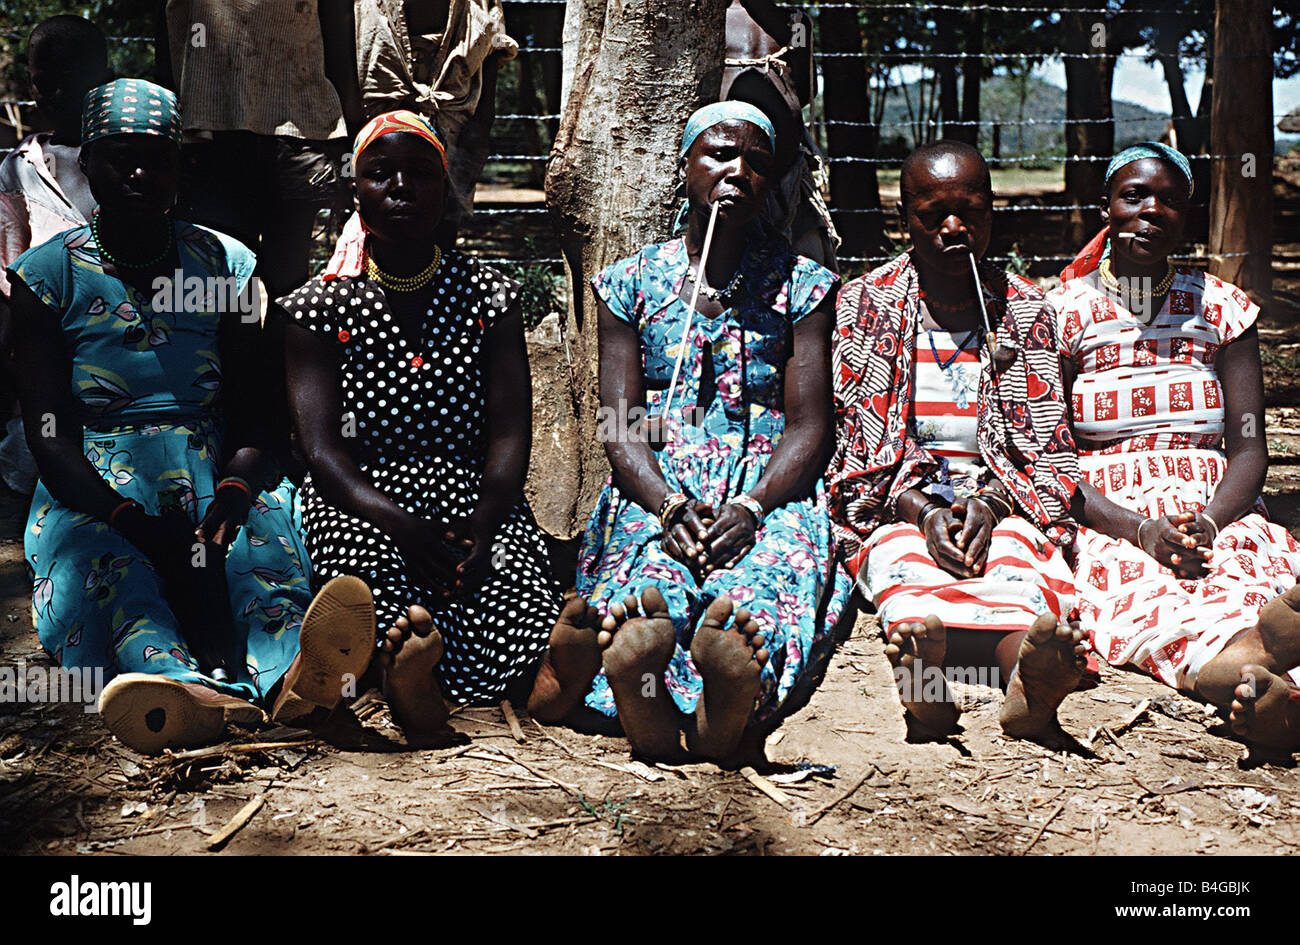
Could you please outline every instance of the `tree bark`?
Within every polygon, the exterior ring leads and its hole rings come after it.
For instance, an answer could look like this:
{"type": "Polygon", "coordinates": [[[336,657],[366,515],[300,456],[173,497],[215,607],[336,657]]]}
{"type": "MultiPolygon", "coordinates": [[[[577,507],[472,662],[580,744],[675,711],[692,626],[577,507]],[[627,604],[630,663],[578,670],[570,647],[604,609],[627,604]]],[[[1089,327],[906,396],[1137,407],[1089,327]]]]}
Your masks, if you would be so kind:
{"type": "Polygon", "coordinates": [[[600,269],[650,243],[666,240],[676,208],[678,145],[689,112],[718,96],[724,52],[725,0],[569,0],[565,36],[577,38],[571,81],[546,176],[547,199],[572,287],[571,304],[558,339],[534,343],[530,355],[534,376],[534,450],[529,495],[541,526],[554,537],[571,538],[580,533],[609,471],[603,448],[595,436],[598,411],[596,322],[590,280],[600,269]]]}
{"type": "Polygon", "coordinates": [[[1211,154],[1226,156],[1212,161],[1209,253],[1211,257],[1210,272],[1246,291],[1259,305],[1267,307],[1272,301],[1272,175],[1274,146],[1272,120],[1272,0],[1217,0],[1214,52],[1216,63],[1211,112],[1211,154]]]}
{"type": "MultiPolygon", "coordinates": [[[[824,104],[828,153],[839,156],[876,157],[879,139],[879,127],[872,123],[866,59],[832,57],[823,60],[824,104]]],[[[881,209],[875,164],[830,164],[830,202],[837,230],[843,241],[839,254],[845,256],[870,256],[883,245],[883,215],[877,212],[862,213],[851,211],[881,209]]],[[[857,10],[828,7],[819,14],[819,45],[828,53],[863,53],[863,42],[857,10]]]]}
{"type": "MultiPolygon", "coordinates": [[[[1065,132],[1067,157],[1107,157],[1113,153],[1114,127],[1109,121],[1088,121],[1077,123],[1082,119],[1111,119],[1114,59],[1107,56],[1096,58],[1068,58],[1064,59],[1067,110],[1065,132]]],[[[1094,235],[1100,224],[1097,210],[1103,193],[1105,161],[1068,161],[1065,170],[1065,186],[1068,199],[1078,208],[1070,213],[1067,225],[1069,246],[1079,247],[1094,235]]],[[[1118,49],[1111,24],[1097,20],[1096,15],[1068,12],[1062,15],[1063,46],[1065,52],[1072,54],[1108,54],[1118,49]],[[1094,28],[1099,22],[1103,28],[1100,33],[1094,28]]]]}

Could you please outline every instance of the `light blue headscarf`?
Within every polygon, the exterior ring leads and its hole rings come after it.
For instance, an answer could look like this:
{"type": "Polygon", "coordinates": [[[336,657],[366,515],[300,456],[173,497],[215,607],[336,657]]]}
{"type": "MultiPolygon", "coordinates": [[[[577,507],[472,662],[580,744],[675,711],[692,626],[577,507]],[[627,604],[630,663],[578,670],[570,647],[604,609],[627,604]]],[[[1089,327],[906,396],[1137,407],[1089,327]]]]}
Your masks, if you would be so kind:
{"type": "Polygon", "coordinates": [[[1125,149],[1113,157],[1107,166],[1104,185],[1108,186],[1113,176],[1122,168],[1133,162],[1146,158],[1155,158],[1173,165],[1181,172],[1187,182],[1187,193],[1190,198],[1194,187],[1193,175],[1187,158],[1177,150],[1161,142],[1143,142],[1125,149]]]}
{"type": "Polygon", "coordinates": [[[767,135],[770,147],[775,151],[776,146],[774,126],[768,117],[754,105],[742,101],[730,100],[705,105],[692,114],[686,123],[679,154],[684,157],[693,143],[703,131],[721,122],[733,120],[748,122],[758,127],[767,135]]]}

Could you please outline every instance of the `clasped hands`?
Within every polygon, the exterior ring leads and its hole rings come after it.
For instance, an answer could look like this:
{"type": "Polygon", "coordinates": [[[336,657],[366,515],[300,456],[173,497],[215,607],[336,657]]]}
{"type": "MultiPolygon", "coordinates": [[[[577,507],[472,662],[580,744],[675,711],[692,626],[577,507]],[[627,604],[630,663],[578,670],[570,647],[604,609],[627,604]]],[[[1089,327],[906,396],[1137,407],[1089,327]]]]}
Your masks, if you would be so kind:
{"type": "Polygon", "coordinates": [[[671,516],[664,529],[663,546],[669,555],[686,565],[698,582],[715,571],[729,569],[739,563],[754,546],[758,525],[753,514],[742,506],[728,502],[716,509],[704,502],[692,499],[671,516]]]}
{"type": "Polygon", "coordinates": [[[979,497],[956,498],[948,505],[931,506],[919,523],[930,555],[938,565],[953,576],[964,579],[981,576],[984,571],[992,532],[998,521],[993,508],[979,497]]]}
{"type": "Polygon", "coordinates": [[[1201,514],[1189,512],[1147,519],[1139,525],[1137,537],[1139,547],[1152,558],[1175,573],[1181,580],[1194,580],[1206,576],[1211,562],[1213,545],[1218,529],[1201,514]]]}

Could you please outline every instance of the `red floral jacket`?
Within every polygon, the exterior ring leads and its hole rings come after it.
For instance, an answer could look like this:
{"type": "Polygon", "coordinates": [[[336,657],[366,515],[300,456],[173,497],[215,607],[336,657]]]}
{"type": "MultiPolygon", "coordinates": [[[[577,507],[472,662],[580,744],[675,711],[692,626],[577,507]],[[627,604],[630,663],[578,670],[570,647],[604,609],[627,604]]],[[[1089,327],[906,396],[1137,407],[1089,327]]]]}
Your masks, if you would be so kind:
{"type": "MultiPolygon", "coordinates": [[[[940,462],[916,442],[909,432],[915,339],[919,315],[919,278],[908,252],[842,287],[839,297],[832,353],[837,424],[836,450],[828,471],[833,528],[849,569],[855,575],[863,557],[862,544],[877,527],[895,520],[897,499],[906,491],[923,485],[940,470],[940,462]]],[[[983,359],[978,408],[978,441],[982,459],[1015,499],[1016,511],[1060,546],[1072,545],[1076,526],[1069,513],[1080,474],[1062,383],[1053,309],[1041,291],[1024,279],[981,264],[981,277],[995,295],[989,311],[1000,344],[1017,349],[1010,366],[997,371],[986,355],[983,359]]]]}

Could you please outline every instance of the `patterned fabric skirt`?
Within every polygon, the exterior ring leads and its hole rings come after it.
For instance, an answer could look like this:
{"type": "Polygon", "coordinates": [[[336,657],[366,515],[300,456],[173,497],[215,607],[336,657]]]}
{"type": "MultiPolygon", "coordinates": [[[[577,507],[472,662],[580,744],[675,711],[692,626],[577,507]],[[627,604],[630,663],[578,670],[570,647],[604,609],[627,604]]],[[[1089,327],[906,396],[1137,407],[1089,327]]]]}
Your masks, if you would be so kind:
{"type": "Polygon", "coordinates": [[[916,526],[901,522],[876,529],[865,544],[866,562],[857,577],[864,595],[874,603],[885,633],[900,623],[919,623],[930,615],[937,616],[947,628],[988,630],[1006,633],[1026,630],[1036,617],[1049,612],[1064,621],[1074,606],[1074,583],[1064,554],[1032,524],[1013,515],[994,527],[983,576],[960,580],[939,566],[929,554],[923,535],[916,526]]]}
{"type": "MultiPolygon", "coordinates": [[[[1082,527],[1078,532],[1076,572],[1081,623],[1097,653],[1111,664],[1132,664],[1172,687],[1193,694],[1198,671],[1240,633],[1255,626],[1264,603],[1295,585],[1300,574],[1300,544],[1282,527],[1268,521],[1261,502],[1247,516],[1223,526],[1215,542],[1209,574],[1200,580],[1180,580],[1136,546],[1082,527]]],[[[1081,472],[1093,486],[1122,507],[1150,517],[1204,510],[1227,469],[1227,459],[1215,449],[1080,455],[1081,472]]],[[[1291,671],[1293,699],[1300,684],[1300,670],[1291,671]]]]}
{"type": "MultiPolygon", "coordinates": [[[[521,500],[494,537],[492,567],[477,592],[445,602],[440,593],[409,578],[404,558],[388,536],[374,526],[337,510],[319,495],[309,475],[303,486],[304,530],[317,582],[322,583],[338,575],[353,575],[365,581],[374,595],[378,631],[384,632],[415,603],[429,610],[445,644],[444,655],[434,670],[445,696],[454,703],[497,704],[511,683],[538,668],[562,602],[541,533],[526,502],[521,500]]],[[[380,463],[363,468],[376,486],[407,511],[438,522],[469,514],[477,503],[480,473],[450,459],[431,457],[420,463],[380,463]]]]}
{"type": "MultiPolygon", "coordinates": [[[[664,680],[679,710],[692,714],[702,693],[702,680],[688,652],[696,625],[709,603],[723,595],[749,610],[763,629],[771,658],[763,668],[755,722],[771,718],[802,679],[817,668],[811,658],[840,619],[852,590],[851,580],[835,559],[825,492],[819,480],[812,497],[788,503],[767,515],[752,550],[733,568],[712,573],[699,585],[686,567],[663,550],[660,520],[623,495],[612,482],[605,487],[588,524],[579,560],[577,590],[604,614],[610,605],[653,585],[664,595],[677,635],[677,645],[664,680]]],[[[756,485],[773,447],[760,440],[745,454],[710,436],[704,442],[678,446],[676,455],[660,454],[660,464],[671,489],[685,491],[714,506],[756,485]]],[[[612,718],[617,712],[613,695],[602,669],[586,699],[586,705],[612,718]]]]}
{"type": "MultiPolygon", "coordinates": [[[[122,672],[159,673],[186,682],[196,682],[248,700],[262,700],[289,667],[297,653],[302,617],[310,600],[308,559],[296,522],[297,492],[288,480],[258,496],[243,527],[229,549],[225,563],[234,630],[235,680],[222,685],[199,673],[153,566],[134,546],[105,523],[59,504],[40,483],[32,502],[24,545],[33,576],[33,619],[43,647],[65,668],[104,667],[105,681],[122,672]]],[[[212,498],[217,482],[218,439],[211,424],[128,427],[84,435],[85,453],[100,475],[124,496],[140,502],[149,514],[157,514],[162,503],[182,508],[197,525],[212,498]]]]}

